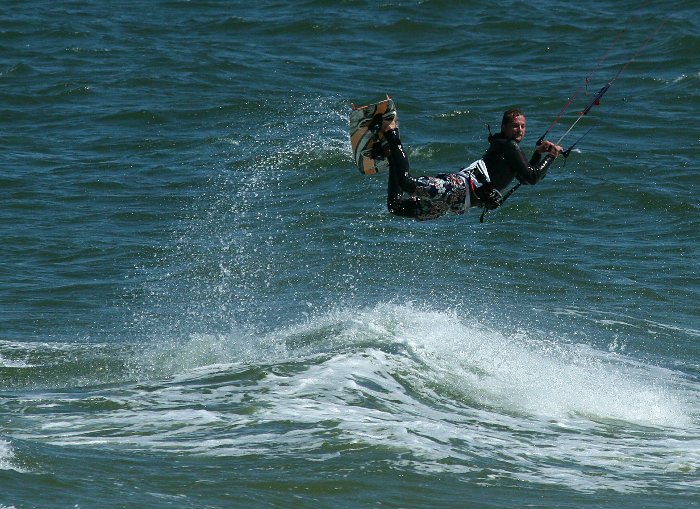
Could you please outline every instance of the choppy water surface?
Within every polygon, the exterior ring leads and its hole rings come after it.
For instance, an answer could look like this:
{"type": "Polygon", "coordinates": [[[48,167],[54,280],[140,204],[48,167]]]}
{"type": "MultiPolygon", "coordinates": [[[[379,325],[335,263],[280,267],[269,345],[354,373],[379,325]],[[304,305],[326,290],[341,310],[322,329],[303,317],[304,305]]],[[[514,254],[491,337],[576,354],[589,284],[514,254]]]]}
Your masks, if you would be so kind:
{"type": "Polygon", "coordinates": [[[9,2],[0,21],[0,84],[4,164],[0,173],[0,508],[63,507],[696,507],[700,494],[700,354],[697,149],[700,134],[690,121],[698,109],[698,10],[692,4],[648,5],[600,1],[592,7],[562,2],[510,3],[500,8],[447,2],[345,3],[314,1],[244,5],[237,2],[9,2]],[[495,129],[505,108],[519,105],[528,115],[527,152],[587,75],[590,81],[549,136],[557,141],[599,89],[617,75],[603,100],[565,137],[565,146],[594,127],[540,185],[521,189],[480,225],[477,212],[420,223],[390,216],[385,209],[386,175],[362,176],[353,167],[347,135],[348,105],[378,100],[389,92],[397,105],[414,173],[451,171],[479,157],[486,147],[487,122],[495,129]]]}

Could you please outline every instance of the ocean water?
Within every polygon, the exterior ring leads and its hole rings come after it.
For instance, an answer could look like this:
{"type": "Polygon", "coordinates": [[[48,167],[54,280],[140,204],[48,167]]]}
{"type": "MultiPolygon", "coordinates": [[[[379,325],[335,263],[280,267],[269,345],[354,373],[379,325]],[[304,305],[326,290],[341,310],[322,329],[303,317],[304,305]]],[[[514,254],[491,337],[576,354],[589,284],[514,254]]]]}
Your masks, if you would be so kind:
{"type": "Polygon", "coordinates": [[[0,260],[0,508],[148,508],[665,508],[700,507],[700,222],[697,113],[700,105],[700,13],[695,2],[518,2],[378,1],[78,1],[52,2],[5,0],[0,21],[0,260]],[[567,160],[558,160],[544,182],[522,188],[480,224],[478,211],[423,223],[390,216],[385,209],[386,175],[362,176],[353,166],[347,130],[350,107],[392,96],[398,107],[402,135],[415,174],[452,171],[479,158],[486,148],[487,124],[496,130],[503,110],[516,105],[526,111],[529,131],[522,145],[528,154],[575,90],[580,90],[548,137],[557,142],[601,87],[612,80],[610,90],[561,142],[567,147],[586,133],[567,160]]]}

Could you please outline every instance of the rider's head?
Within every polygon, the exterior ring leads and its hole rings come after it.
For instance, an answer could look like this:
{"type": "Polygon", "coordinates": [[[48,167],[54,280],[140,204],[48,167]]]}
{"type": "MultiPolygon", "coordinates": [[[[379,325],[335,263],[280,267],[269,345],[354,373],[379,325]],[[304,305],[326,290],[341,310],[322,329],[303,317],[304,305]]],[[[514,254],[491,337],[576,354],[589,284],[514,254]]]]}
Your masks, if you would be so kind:
{"type": "Polygon", "coordinates": [[[524,113],[518,109],[510,109],[504,112],[501,125],[501,131],[507,139],[511,139],[519,143],[521,142],[525,134],[526,126],[526,121],[524,113]]]}

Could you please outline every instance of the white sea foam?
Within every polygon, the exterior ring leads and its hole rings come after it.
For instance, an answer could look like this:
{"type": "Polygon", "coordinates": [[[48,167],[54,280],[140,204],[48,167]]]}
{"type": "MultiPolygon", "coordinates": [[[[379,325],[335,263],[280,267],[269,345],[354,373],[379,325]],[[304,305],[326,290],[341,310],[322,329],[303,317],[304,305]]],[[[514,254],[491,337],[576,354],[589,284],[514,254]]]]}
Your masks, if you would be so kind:
{"type": "Polygon", "coordinates": [[[650,488],[663,481],[663,472],[674,472],[673,482],[682,488],[692,486],[700,465],[700,432],[693,412],[697,412],[698,383],[686,380],[678,373],[588,346],[541,338],[533,332],[507,336],[455,312],[417,310],[414,306],[380,305],[366,310],[338,310],[262,337],[235,331],[230,337],[200,335],[185,345],[171,346],[172,372],[167,379],[100,393],[99,398],[89,393],[46,395],[46,400],[61,407],[60,421],[43,412],[32,415],[38,425],[25,433],[56,444],[89,446],[111,444],[211,456],[301,456],[324,462],[348,447],[376,447],[397,452],[395,459],[402,466],[430,472],[472,473],[492,464],[491,475],[565,486],[582,491],[609,489],[627,493],[650,488]],[[84,412],[91,401],[100,401],[100,409],[84,412]],[[85,400],[71,412],[75,398],[85,400]]]}
{"type": "Polygon", "coordinates": [[[9,359],[0,354],[0,367],[11,368],[24,368],[31,367],[31,365],[23,361],[19,360],[15,360],[9,359]]]}
{"type": "Polygon", "coordinates": [[[4,440],[0,440],[0,470],[18,470],[17,466],[13,464],[14,452],[10,443],[4,440]]]}
{"type": "Polygon", "coordinates": [[[523,333],[508,337],[454,312],[417,310],[411,306],[382,306],[348,318],[349,324],[335,341],[351,339],[358,341],[374,336],[388,336],[392,341],[405,345],[423,363],[431,368],[427,377],[448,382],[467,396],[482,404],[541,417],[555,419],[574,416],[626,420],[640,425],[684,427],[693,421],[687,411],[677,372],[641,363],[608,351],[596,350],[585,344],[574,344],[539,338],[536,334],[523,333]]]}
{"type": "Polygon", "coordinates": [[[302,356],[322,353],[351,351],[359,345],[378,347],[399,346],[428,368],[423,374],[426,382],[445,383],[469,400],[505,411],[558,420],[583,416],[595,420],[621,420],[640,425],[685,427],[693,422],[685,397],[686,391],[678,374],[667,369],[642,363],[607,350],[597,350],[586,345],[544,339],[526,332],[515,336],[507,336],[452,312],[419,310],[409,306],[380,305],[375,308],[361,311],[340,310],[299,325],[261,337],[238,331],[229,336],[197,335],[190,342],[176,346],[178,351],[171,357],[172,369],[189,370],[202,366],[232,363],[282,362],[302,356]]]}

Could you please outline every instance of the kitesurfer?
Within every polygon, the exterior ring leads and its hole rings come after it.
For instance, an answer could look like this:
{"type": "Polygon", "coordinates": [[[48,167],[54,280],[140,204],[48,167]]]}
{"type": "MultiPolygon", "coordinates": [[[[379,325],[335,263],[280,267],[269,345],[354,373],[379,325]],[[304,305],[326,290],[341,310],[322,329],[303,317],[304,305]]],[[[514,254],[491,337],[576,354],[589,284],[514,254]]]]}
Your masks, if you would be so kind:
{"type": "Polygon", "coordinates": [[[535,184],[544,177],[553,160],[561,153],[562,147],[546,140],[539,144],[529,162],[519,145],[526,132],[526,117],[520,109],[509,109],[503,114],[500,132],[489,136],[489,147],[482,158],[454,173],[414,177],[409,170],[409,163],[398,134],[395,116],[385,119],[378,115],[373,119],[370,129],[375,132],[388,159],[390,168],[389,175],[387,205],[390,213],[422,220],[436,219],[448,212],[462,214],[471,207],[484,207],[486,211],[497,208],[503,201],[502,191],[515,179],[524,184],[535,184]],[[406,192],[412,197],[403,197],[406,192]]]}

